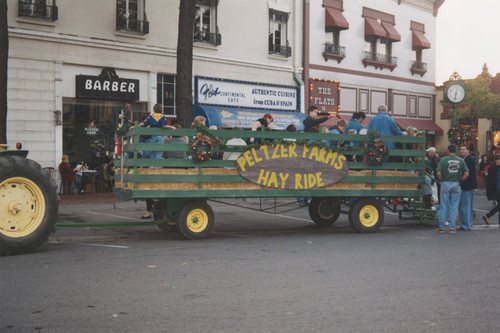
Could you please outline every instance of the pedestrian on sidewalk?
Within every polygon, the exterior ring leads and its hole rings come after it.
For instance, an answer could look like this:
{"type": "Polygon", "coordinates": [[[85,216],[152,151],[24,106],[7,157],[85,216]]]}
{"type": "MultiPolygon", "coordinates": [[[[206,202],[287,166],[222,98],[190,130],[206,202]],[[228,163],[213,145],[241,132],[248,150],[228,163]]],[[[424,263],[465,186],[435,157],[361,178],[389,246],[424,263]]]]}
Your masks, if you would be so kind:
{"type": "Polygon", "coordinates": [[[461,190],[459,182],[465,180],[469,174],[469,170],[463,159],[455,155],[457,149],[455,145],[448,145],[448,155],[442,158],[439,163],[437,169],[437,173],[438,179],[441,183],[441,192],[439,216],[439,229],[437,229],[437,233],[444,233],[446,228],[446,221],[449,221],[449,233],[456,233],[456,222],[461,192],[461,190]]]}
{"type": "Polygon", "coordinates": [[[477,183],[476,164],[475,160],[469,152],[469,148],[467,144],[461,144],[460,147],[460,154],[467,166],[469,170],[469,174],[467,178],[460,182],[461,190],[461,195],[459,205],[459,216],[461,224],[460,230],[464,230],[466,231],[471,230],[473,223],[473,215],[474,195],[477,188],[477,183]]]}
{"type": "MultiPolygon", "coordinates": [[[[500,197],[500,154],[494,155],[494,160],[495,164],[488,169],[487,182],[487,192],[486,190],[488,200],[492,200],[496,201],[496,205],[487,214],[483,216],[483,220],[484,220],[486,224],[490,225],[489,218],[491,217],[500,211],[500,205],[499,201],[500,197]]],[[[500,225],[500,213],[499,215],[499,227],[500,225]]]]}

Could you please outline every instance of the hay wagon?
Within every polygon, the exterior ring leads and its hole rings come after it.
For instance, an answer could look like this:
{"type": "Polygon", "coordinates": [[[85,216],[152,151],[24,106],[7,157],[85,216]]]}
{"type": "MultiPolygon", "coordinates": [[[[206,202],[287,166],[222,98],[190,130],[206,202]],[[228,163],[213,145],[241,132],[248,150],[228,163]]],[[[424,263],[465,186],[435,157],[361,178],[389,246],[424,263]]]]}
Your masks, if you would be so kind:
{"type": "Polygon", "coordinates": [[[116,162],[115,187],[114,192],[121,200],[144,199],[154,199],[154,223],[165,232],[175,228],[187,239],[207,238],[214,224],[214,214],[209,204],[210,200],[223,202],[229,198],[274,198],[276,203],[272,210],[298,208],[296,197],[310,197],[309,215],[316,224],[324,226],[333,224],[342,212],[347,214],[351,226],[358,232],[376,232],[384,221],[384,207],[399,214],[400,219],[416,219],[422,222],[435,221],[435,211],[423,209],[424,181],[425,137],[380,136],[382,142],[396,142],[402,149],[390,149],[388,155],[399,162],[368,163],[379,154],[370,149],[370,142],[367,136],[347,134],[294,133],[274,131],[209,130],[203,127],[192,129],[153,129],[136,127],[123,137],[120,160],[116,162]],[[176,144],[139,143],[139,135],[183,136],[189,139],[189,144],[176,144]],[[152,159],[138,158],[141,151],[186,152],[189,157],[181,159],[152,159]],[[224,145],[227,140],[236,137],[245,139],[253,137],[262,143],[248,146],[224,145]],[[215,159],[208,157],[219,153],[240,153],[236,160],[215,159]],[[345,145],[339,150],[337,146],[339,142],[352,142],[352,145],[345,145]],[[407,162],[409,157],[422,162],[416,163],[407,162]],[[286,198],[290,199],[286,205],[281,202],[286,198]],[[356,156],[356,162],[352,162],[352,156],[356,156]]]}

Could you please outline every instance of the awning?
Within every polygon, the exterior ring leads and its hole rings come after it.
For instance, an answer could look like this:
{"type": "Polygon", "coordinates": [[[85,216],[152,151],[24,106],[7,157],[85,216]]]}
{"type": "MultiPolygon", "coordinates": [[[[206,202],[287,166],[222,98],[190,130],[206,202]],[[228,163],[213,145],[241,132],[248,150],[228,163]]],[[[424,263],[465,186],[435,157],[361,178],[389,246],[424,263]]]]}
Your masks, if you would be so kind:
{"type": "Polygon", "coordinates": [[[399,41],[401,40],[401,36],[395,28],[393,24],[388,22],[382,21],[381,24],[383,28],[386,32],[386,38],[393,41],[399,41]]]}
{"type": "Polygon", "coordinates": [[[427,49],[431,47],[431,43],[426,38],[424,33],[413,29],[412,34],[412,48],[413,50],[422,49],[427,49]]]}
{"type": "Polygon", "coordinates": [[[349,28],[349,24],[348,22],[343,15],[340,10],[333,8],[329,7],[325,7],[325,27],[328,28],[337,28],[341,30],[344,30],[349,28]]]}
{"type": "Polygon", "coordinates": [[[433,120],[418,119],[406,118],[394,118],[395,121],[399,127],[403,130],[404,130],[410,126],[416,127],[419,130],[424,130],[428,132],[435,132],[436,135],[442,135],[443,133],[443,129],[438,126],[433,120]]]}
{"type": "Polygon", "coordinates": [[[193,105],[193,118],[197,116],[202,116],[207,119],[206,126],[231,127],[237,126],[246,129],[251,129],[253,124],[257,119],[262,118],[264,114],[268,113],[272,115],[274,119],[274,129],[278,129],[285,130],[288,125],[293,124],[296,126],[298,131],[303,131],[304,128],[303,121],[306,117],[303,113],[297,112],[290,112],[271,110],[259,110],[249,109],[231,108],[193,105]]]}
{"type": "Polygon", "coordinates": [[[386,38],[386,32],[384,28],[382,26],[376,19],[368,17],[365,17],[365,36],[374,36],[384,38],[386,38]]]}

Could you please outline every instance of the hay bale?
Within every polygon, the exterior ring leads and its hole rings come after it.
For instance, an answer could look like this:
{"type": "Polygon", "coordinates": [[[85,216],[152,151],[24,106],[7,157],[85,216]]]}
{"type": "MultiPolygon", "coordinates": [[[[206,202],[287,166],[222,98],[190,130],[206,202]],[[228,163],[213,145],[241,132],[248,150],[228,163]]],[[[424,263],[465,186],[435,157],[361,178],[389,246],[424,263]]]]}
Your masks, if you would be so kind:
{"type": "Polygon", "coordinates": [[[237,182],[239,183],[233,182],[210,182],[208,183],[202,183],[202,189],[211,190],[217,189],[226,190],[258,190],[261,188],[259,184],[248,182],[237,182]]]}
{"type": "MultiPolygon", "coordinates": [[[[415,183],[402,183],[393,182],[389,183],[375,183],[375,189],[406,189],[415,190],[419,188],[419,184],[415,183]]],[[[376,170],[376,176],[402,177],[419,177],[415,174],[410,172],[404,171],[382,170],[376,170]]]]}

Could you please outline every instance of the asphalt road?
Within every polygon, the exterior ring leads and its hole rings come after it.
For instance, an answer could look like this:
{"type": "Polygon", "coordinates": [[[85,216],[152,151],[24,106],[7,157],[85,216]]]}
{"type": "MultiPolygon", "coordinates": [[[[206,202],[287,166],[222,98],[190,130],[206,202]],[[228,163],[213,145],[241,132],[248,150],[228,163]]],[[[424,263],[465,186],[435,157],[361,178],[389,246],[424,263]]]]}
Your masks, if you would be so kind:
{"type": "MultiPolygon", "coordinates": [[[[413,221],[399,221],[395,215],[387,214],[384,226],[377,234],[358,234],[350,228],[346,215],[342,215],[333,227],[320,228],[311,222],[305,208],[275,215],[215,203],[216,226],[211,238],[200,241],[185,241],[176,232],[167,234],[153,226],[61,228],[36,253],[0,258],[1,294],[0,331],[11,332],[357,332],[499,332],[500,328],[498,317],[500,281],[500,228],[496,225],[485,227],[480,216],[492,206],[479,194],[476,198],[477,224],[472,231],[441,235],[435,232],[435,226],[422,225],[413,221]]],[[[84,206],[61,206],[60,221],[136,221],[144,212],[144,202],[84,206]]]]}

